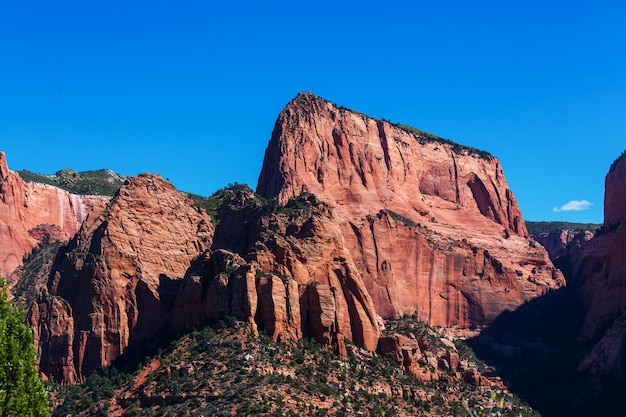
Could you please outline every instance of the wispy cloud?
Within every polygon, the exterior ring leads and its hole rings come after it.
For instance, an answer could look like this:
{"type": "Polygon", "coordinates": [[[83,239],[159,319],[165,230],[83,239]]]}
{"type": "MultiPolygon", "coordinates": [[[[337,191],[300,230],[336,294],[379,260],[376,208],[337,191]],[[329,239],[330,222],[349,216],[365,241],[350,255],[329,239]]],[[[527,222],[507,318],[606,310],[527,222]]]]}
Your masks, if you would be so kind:
{"type": "Polygon", "coordinates": [[[554,212],[567,211],[578,211],[589,210],[593,204],[586,200],[573,200],[565,204],[560,207],[554,207],[553,210],[554,212]]]}

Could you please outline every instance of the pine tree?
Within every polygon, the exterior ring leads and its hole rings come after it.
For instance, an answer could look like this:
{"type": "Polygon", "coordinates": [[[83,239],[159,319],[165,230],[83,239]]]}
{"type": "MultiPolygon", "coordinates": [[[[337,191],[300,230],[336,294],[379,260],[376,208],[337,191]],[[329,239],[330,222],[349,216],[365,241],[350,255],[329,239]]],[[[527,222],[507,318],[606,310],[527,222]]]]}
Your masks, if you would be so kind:
{"type": "Polygon", "coordinates": [[[33,417],[46,416],[50,415],[47,405],[47,394],[36,369],[36,359],[31,330],[27,327],[25,323],[23,310],[12,305],[8,297],[8,290],[3,278],[0,275],[0,417],[20,417],[24,416],[33,417]]]}

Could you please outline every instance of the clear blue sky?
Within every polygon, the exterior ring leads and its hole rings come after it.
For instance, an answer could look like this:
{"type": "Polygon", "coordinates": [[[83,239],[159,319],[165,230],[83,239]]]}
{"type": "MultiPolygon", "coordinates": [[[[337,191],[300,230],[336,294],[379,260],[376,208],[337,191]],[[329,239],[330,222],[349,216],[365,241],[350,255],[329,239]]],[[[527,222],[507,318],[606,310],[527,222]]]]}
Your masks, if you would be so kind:
{"type": "Polygon", "coordinates": [[[5,2],[0,8],[0,149],[6,151],[11,169],[50,173],[66,167],[81,170],[108,168],[129,176],[149,170],[170,179],[178,189],[204,195],[235,181],[254,187],[277,114],[299,91],[311,91],[329,100],[376,117],[398,121],[488,152],[500,158],[508,181],[527,220],[603,221],[604,178],[610,165],[626,148],[626,2],[618,1],[333,1],[304,2],[262,1],[215,2],[205,1],[33,1],[5,2]],[[563,206],[587,210],[559,210],[563,206]]]}

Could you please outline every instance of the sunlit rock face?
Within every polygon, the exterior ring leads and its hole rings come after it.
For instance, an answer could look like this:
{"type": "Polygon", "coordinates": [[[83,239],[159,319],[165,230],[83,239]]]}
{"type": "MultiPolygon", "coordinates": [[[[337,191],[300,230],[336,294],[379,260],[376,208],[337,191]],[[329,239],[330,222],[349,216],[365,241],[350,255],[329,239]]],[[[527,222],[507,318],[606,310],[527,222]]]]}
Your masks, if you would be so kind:
{"type": "Polygon", "coordinates": [[[76,195],[52,186],[42,184],[23,181],[19,175],[8,168],[6,155],[0,151],[0,269],[4,276],[10,276],[15,269],[22,264],[23,257],[30,252],[46,236],[50,236],[54,239],[67,241],[74,235],[93,207],[103,206],[111,198],[102,196],[76,195]],[[46,229],[53,230],[53,234],[41,232],[46,229]]]}
{"type": "Polygon", "coordinates": [[[99,367],[108,365],[128,349],[165,334],[173,335],[202,325],[208,321],[235,317],[249,323],[252,331],[262,330],[277,341],[294,341],[306,337],[313,337],[325,348],[346,356],[345,339],[371,350],[376,349],[379,335],[378,320],[373,303],[345,245],[340,226],[328,208],[311,197],[289,215],[272,213],[250,191],[242,192],[222,213],[217,231],[208,214],[158,175],[143,174],[129,179],[107,206],[93,211],[55,263],[46,286],[29,310],[28,321],[33,329],[41,373],[48,378],[67,383],[79,382],[99,367]]]}
{"type": "Polygon", "coordinates": [[[371,350],[376,349],[379,335],[378,320],[373,303],[345,245],[340,226],[327,206],[318,202],[311,196],[300,201],[301,207],[288,214],[274,213],[262,214],[263,209],[251,193],[242,193],[241,198],[248,201],[243,208],[233,205],[222,211],[213,244],[214,253],[201,256],[188,272],[173,313],[173,322],[177,329],[191,328],[206,320],[230,316],[249,322],[255,330],[262,330],[276,341],[293,341],[307,336],[318,341],[324,349],[331,349],[341,355],[346,355],[345,339],[371,350]],[[197,297],[198,301],[191,307],[186,294],[197,297]]]}
{"type": "Polygon", "coordinates": [[[552,265],[544,248],[530,240],[517,203],[505,180],[499,161],[486,153],[444,141],[422,132],[399,127],[334,105],[310,93],[301,93],[280,113],[266,152],[257,188],[259,194],[284,201],[303,192],[309,192],[328,204],[339,221],[346,244],[380,315],[386,318],[415,313],[420,319],[432,325],[469,328],[482,326],[502,313],[565,283],[563,277],[552,265]]]}
{"type": "Polygon", "coordinates": [[[108,205],[92,212],[53,267],[47,287],[31,308],[29,316],[39,354],[41,372],[58,381],[76,382],[103,365],[108,365],[128,347],[155,336],[166,327],[170,310],[181,282],[193,259],[210,246],[214,230],[208,215],[193,205],[187,197],[158,175],[143,174],[129,179],[108,205]]]}

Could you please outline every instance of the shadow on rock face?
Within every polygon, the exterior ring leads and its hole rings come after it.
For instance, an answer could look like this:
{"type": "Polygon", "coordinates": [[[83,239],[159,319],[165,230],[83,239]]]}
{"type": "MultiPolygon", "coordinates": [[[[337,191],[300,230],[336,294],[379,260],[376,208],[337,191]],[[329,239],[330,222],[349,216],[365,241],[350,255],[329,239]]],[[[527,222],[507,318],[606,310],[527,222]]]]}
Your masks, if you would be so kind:
{"type": "Polygon", "coordinates": [[[545,417],[578,416],[623,416],[626,409],[626,398],[623,394],[626,387],[626,377],[603,377],[577,371],[578,365],[591,347],[576,341],[584,319],[584,308],[579,302],[572,288],[561,288],[524,304],[514,311],[503,313],[478,336],[468,341],[478,357],[494,365],[509,388],[545,417]]]}

